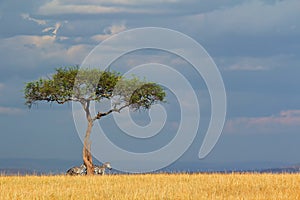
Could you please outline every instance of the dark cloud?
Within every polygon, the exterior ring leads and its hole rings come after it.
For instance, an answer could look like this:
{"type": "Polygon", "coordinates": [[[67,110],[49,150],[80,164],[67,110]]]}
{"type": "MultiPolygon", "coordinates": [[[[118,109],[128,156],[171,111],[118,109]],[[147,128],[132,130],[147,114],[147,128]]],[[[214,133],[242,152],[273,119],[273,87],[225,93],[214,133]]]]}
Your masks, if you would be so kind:
{"type": "MultiPolygon", "coordinates": [[[[1,141],[0,157],[67,157],[74,158],[81,153],[81,144],[77,137],[69,107],[42,105],[35,109],[27,112],[24,103],[22,90],[25,82],[53,73],[54,68],[61,66],[80,64],[87,54],[102,40],[122,30],[138,27],[155,26],[170,28],[184,33],[193,38],[205,48],[215,61],[221,71],[227,92],[228,102],[228,120],[236,135],[225,135],[215,153],[216,159],[263,159],[268,157],[279,160],[284,160],[287,153],[276,151],[282,139],[281,132],[288,130],[289,138],[285,138],[285,145],[294,144],[299,126],[280,123],[284,117],[281,112],[287,111],[291,120],[298,118],[293,111],[299,110],[300,93],[299,88],[299,54],[300,50],[299,0],[283,1],[245,1],[241,0],[201,1],[194,0],[182,1],[132,1],[123,0],[103,1],[90,0],[86,2],[66,0],[56,1],[36,1],[32,0],[24,2],[14,0],[0,2],[0,70],[0,118],[4,126],[0,136],[7,139],[1,141]],[[239,135],[250,123],[268,120],[268,129],[263,129],[263,125],[251,127],[258,134],[239,135]],[[259,138],[259,149],[245,155],[238,152],[252,148],[259,138]],[[266,145],[278,155],[267,152],[260,154],[266,145]],[[277,130],[275,138],[264,135],[274,131],[277,130]],[[85,9],[82,5],[93,7],[92,13],[85,9]],[[236,148],[233,144],[243,144],[236,148]]],[[[205,83],[186,62],[175,56],[160,52],[156,53],[142,52],[125,56],[114,63],[117,66],[128,67],[154,61],[172,65],[191,81],[203,108],[204,123],[196,145],[201,144],[210,114],[209,94],[206,90],[205,83]]],[[[172,110],[168,103],[172,122],[178,120],[179,108],[172,110]]],[[[294,151],[286,151],[291,153],[290,160],[294,160],[297,155],[294,151]]],[[[225,130],[230,133],[230,127],[225,130]]],[[[193,145],[192,149],[199,149],[193,145]]],[[[176,102],[173,98],[170,103],[176,102]]]]}
{"type": "Polygon", "coordinates": [[[40,6],[38,10],[38,14],[53,17],[58,17],[69,16],[73,17],[78,16],[85,17],[94,16],[104,16],[112,18],[115,16],[125,19],[133,17],[142,16],[146,18],[151,17],[175,16],[190,15],[197,13],[203,13],[212,11],[220,8],[224,8],[232,6],[240,3],[242,1],[234,1],[224,0],[216,2],[217,1],[199,1],[195,0],[183,1],[125,1],[88,1],[84,3],[77,1],[58,0],[54,0],[46,3],[40,6]]]}

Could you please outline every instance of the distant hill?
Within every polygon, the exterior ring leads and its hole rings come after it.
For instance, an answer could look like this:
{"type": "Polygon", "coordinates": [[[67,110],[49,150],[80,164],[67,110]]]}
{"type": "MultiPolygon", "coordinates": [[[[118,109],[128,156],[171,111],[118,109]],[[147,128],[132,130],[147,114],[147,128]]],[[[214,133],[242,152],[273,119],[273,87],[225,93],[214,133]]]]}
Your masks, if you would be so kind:
{"type": "MultiPolygon", "coordinates": [[[[217,172],[221,173],[244,172],[269,173],[300,173],[300,164],[292,164],[280,162],[244,162],[212,163],[207,163],[199,161],[191,162],[177,161],[171,165],[156,172],[157,173],[163,172],[168,173],[179,173],[183,172],[188,173],[217,172]]],[[[20,174],[18,175],[33,174],[39,175],[42,174],[63,174],[70,168],[74,166],[78,166],[83,162],[80,160],[73,160],[51,159],[0,159],[0,174],[13,175],[20,174]]],[[[114,174],[118,174],[123,173],[117,170],[113,170],[108,173],[114,174]]]]}
{"type": "Polygon", "coordinates": [[[277,168],[273,168],[261,170],[262,173],[300,173],[300,165],[292,165],[294,166],[287,167],[277,168]]]}
{"type": "Polygon", "coordinates": [[[0,168],[0,175],[39,175],[42,173],[38,172],[34,171],[35,170],[25,169],[9,168],[0,168]]]}
{"type": "Polygon", "coordinates": [[[20,175],[25,174],[58,174],[63,173],[68,169],[73,166],[80,165],[81,161],[72,160],[50,159],[13,159],[7,158],[9,159],[0,159],[0,173],[5,174],[17,174],[19,173],[20,175]]]}

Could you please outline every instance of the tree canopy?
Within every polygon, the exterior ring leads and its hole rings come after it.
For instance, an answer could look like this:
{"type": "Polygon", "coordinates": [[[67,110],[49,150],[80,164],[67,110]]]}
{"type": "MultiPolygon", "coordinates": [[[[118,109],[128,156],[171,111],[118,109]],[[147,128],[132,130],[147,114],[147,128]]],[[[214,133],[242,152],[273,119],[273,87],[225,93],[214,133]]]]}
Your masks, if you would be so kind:
{"type": "Polygon", "coordinates": [[[38,80],[26,83],[25,92],[26,105],[30,107],[34,104],[42,101],[51,102],[55,102],[59,104],[63,104],[70,101],[75,101],[83,103],[91,101],[100,101],[105,98],[110,99],[114,97],[114,109],[118,109],[124,107],[130,107],[134,109],[149,109],[151,105],[155,104],[159,101],[164,101],[165,97],[165,93],[162,87],[155,83],[142,81],[136,77],[132,77],[131,79],[125,79],[119,72],[102,71],[98,69],[80,69],[77,67],[64,67],[56,69],[56,72],[51,77],[41,78],[38,80]]]}
{"type": "Polygon", "coordinates": [[[92,69],[87,68],[81,69],[75,65],[70,67],[64,67],[56,69],[55,73],[51,77],[43,78],[27,83],[24,91],[26,102],[25,104],[30,108],[32,105],[42,101],[51,102],[55,102],[59,104],[63,104],[71,101],[80,102],[85,112],[88,124],[85,135],[83,149],[83,162],[87,169],[87,174],[90,175],[94,174],[94,167],[92,159],[90,137],[94,121],[113,112],[119,112],[124,108],[128,107],[134,110],[145,109],[150,109],[151,105],[160,102],[164,102],[166,94],[163,88],[156,83],[143,81],[135,77],[128,79],[124,78],[119,72],[103,71],[94,68],[92,69]],[[91,116],[90,107],[90,102],[95,101],[99,102],[104,99],[110,99],[112,103],[112,107],[108,110],[104,112],[98,112],[95,116],[91,116]]]}

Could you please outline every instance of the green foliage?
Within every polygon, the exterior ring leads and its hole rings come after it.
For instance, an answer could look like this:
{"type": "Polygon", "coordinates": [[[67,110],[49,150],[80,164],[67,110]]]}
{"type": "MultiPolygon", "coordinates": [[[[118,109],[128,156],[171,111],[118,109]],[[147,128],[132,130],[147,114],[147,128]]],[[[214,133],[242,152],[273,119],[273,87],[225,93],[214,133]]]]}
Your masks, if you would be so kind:
{"type": "Polygon", "coordinates": [[[65,67],[56,69],[56,72],[48,79],[41,79],[27,83],[24,92],[27,106],[31,107],[31,105],[40,101],[52,102],[56,102],[60,104],[71,101],[77,101],[82,103],[86,103],[92,101],[100,101],[104,98],[113,99],[114,107],[114,111],[118,111],[125,107],[130,107],[134,109],[141,109],[139,108],[149,109],[154,104],[165,99],[165,93],[162,87],[157,84],[139,80],[138,78],[134,77],[131,79],[125,79],[118,72],[103,71],[96,69],[80,69],[77,67],[65,67]]]}
{"type": "Polygon", "coordinates": [[[112,93],[114,88],[119,80],[122,78],[120,74],[116,72],[102,71],[98,69],[80,69],[77,74],[76,79],[74,83],[73,90],[73,97],[75,97],[76,98],[72,100],[80,99],[84,101],[101,101],[101,99],[106,98],[110,99],[112,97],[113,93],[112,93]]]}
{"type": "Polygon", "coordinates": [[[55,101],[60,104],[64,103],[72,99],[73,92],[73,88],[76,75],[78,71],[78,67],[66,67],[62,68],[56,69],[56,73],[51,77],[53,78],[45,79],[40,78],[39,80],[30,82],[26,84],[24,92],[25,94],[26,103],[29,107],[33,104],[39,101],[44,101],[51,102],[55,101]]]}
{"type": "Polygon", "coordinates": [[[165,93],[161,86],[160,86],[155,83],[146,83],[142,85],[133,92],[129,101],[129,105],[130,104],[132,108],[137,109],[142,108],[149,109],[151,106],[152,105],[160,101],[164,101],[165,97],[165,93]]]}
{"type": "Polygon", "coordinates": [[[131,79],[123,79],[119,81],[114,90],[114,97],[115,95],[114,104],[117,105],[128,105],[132,108],[136,110],[141,108],[144,109],[148,109],[154,104],[160,101],[163,102],[165,98],[165,93],[162,87],[155,83],[148,82],[139,80],[138,78],[134,77],[131,79]]]}

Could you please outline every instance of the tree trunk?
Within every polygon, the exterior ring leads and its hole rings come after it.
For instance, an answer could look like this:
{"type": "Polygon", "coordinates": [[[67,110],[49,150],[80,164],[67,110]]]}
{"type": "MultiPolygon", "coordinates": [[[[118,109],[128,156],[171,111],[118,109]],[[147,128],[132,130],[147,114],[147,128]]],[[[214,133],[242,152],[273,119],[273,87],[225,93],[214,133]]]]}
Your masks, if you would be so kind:
{"type": "Polygon", "coordinates": [[[89,108],[89,101],[88,101],[84,104],[83,102],[82,105],[86,113],[86,117],[88,122],[88,124],[84,140],[83,151],[83,155],[82,153],[83,159],[83,161],[87,169],[87,175],[94,175],[94,168],[92,159],[91,148],[91,142],[90,137],[93,125],[93,120],[90,113],[89,108]]]}
{"type": "Polygon", "coordinates": [[[91,145],[90,136],[93,124],[93,122],[89,120],[84,141],[83,152],[83,161],[85,165],[87,168],[87,175],[92,175],[94,174],[92,157],[91,150],[91,145]]]}

